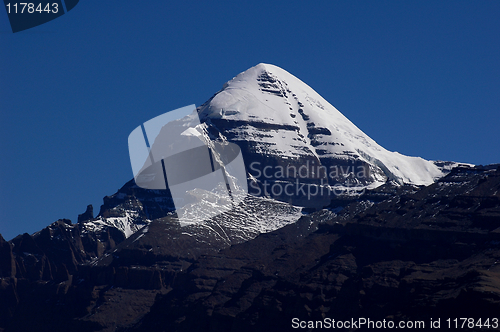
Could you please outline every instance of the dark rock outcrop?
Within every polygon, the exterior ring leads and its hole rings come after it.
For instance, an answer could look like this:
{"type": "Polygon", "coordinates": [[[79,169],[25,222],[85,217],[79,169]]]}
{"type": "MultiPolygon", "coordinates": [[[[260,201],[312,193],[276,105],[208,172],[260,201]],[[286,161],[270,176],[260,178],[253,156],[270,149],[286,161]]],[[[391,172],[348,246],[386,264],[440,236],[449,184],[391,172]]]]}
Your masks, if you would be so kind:
{"type": "Polygon", "coordinates": [[[4,240],[4,239],[0,234],[0,278],[8,278],[16,276],[16,265],[15,260],[10,243],[4,240]]]}
{"type": "Polygon", "coordinates": [[[78,215],[78,220],[77,218],[78,223],[84,222],[88,220],[90,220],[94,218],[93,213],[93,207],[92,205],[88,205],[85,212],[82,214],[78,215]]]}

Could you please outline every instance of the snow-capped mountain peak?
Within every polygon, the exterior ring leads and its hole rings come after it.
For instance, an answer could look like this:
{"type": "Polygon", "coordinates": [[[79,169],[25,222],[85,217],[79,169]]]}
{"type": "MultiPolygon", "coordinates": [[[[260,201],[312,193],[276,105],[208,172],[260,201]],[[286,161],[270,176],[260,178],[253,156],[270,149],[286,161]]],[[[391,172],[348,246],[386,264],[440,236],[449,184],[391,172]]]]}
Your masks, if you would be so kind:
{"type": "MultiPolygon", "coordinates": [[[[328,169],[333,166],[355,167],[368,167],[367,179],[356,178],[356,182],[364,186],[375,187],[391,180],[401,184],[428,185],[444,175],[443,169],[439,167],[433,162],[417,157],[409,157],[396,152],[391,152],[382,147],[357,127],[340,112],[305,83],[286,71],[276,66],[262,63],[238,75],[224,85],[223,89],[199,109],[201,118],[213,123],[229,141],[239,142],[249,147],[246,153],[272,155],[285,159],[296,160],[306,157],[328,169]]],[[[329,185],[346,184],[340,178],[349,174],[345,171],[342,176],[327,180],[329,185]]]]}
{"type": "MultiPolygon", "coordinates": [[[[286,216],[275,213],[279,220],[271,225],[256,212],[244,221],[253,225],[242,227],[229,216],[236,211],[256,210],[255,205],[263,204],[259,199],[273,199],[296,206],[299,215],[302,207],[322,208],[330,204],[333,195],[356,195],[368,188],[374,188],[388,182],[403,184],[428,185],[448,172],[456,163],[428,161],[418,157],[410,157],[384,149],[305,83],[286,71],[274,65],[260,64],[243,72],[224,84],[223,88],[198,109],[198,117],[195,113],[163,126],[154,142],[168,140],[169,146],[177,144],[176,137],[183,140],[187,137],[200,139],[207,144],[214,141],[236,143],[241,149],[249,183],[248,190],[250,195],[259,197],[246,199],[230,214],[212,218],[199,226],[228,223],[223,229],[242,228],[237,233],[238,241],[255,236],[255,229],[265,232],[271,231],[290,222],[286,216]]],[[[108,227],[118,228],[126,238],[153,220],[163,217],[174,212],[172,197],[165,191],[139,189],[134,183],[129,183],[116,194],[106,199],[105,205],[98,217],[89,219],[82,223],[83,231],[102,232],[108,227]]],[[[201,215],[214,206],[216,200],[202,199],[196,203],[195,212],[201,215]]],[[[282,203],[276,202],[279,211],[282,203]]]]}

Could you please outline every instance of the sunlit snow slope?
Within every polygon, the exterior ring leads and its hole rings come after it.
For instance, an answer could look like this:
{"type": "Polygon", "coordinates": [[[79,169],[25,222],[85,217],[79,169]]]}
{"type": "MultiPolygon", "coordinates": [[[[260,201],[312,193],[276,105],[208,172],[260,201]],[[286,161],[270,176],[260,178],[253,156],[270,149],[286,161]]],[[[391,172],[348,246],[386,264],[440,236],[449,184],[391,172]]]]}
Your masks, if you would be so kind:
{"type": "MultiPolygon", "coordinates": [[[[291,161],[298,160],[309,160],[328,167],[345,166],[369,167],[367,179],[354,179],[361,185],[368,187],[376,187],[390,180],[403,184],[428,185],[444,175],[445,170],[434,163],[418,157],[411,157],[386,150],[365,134],[328,102],[306,84],[286,71],[276,66],[267,64],[260,64],[240,74],[224,85],[220,91],[199,109],[200,117],[218,128],[220,134],[229,140],[247,147],[246,155],[258,155],[273,156],[291,161]]],[[[344,184],[342,176],[334,178],[328,177],[329,185],[344,184]]]]}

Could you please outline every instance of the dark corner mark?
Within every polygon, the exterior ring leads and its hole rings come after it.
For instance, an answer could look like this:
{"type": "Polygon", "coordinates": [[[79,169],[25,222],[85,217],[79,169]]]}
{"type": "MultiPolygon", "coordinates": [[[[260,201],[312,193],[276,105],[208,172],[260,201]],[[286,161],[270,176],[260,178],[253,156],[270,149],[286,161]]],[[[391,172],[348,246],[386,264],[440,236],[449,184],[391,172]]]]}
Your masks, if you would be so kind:
{"type": "Polygon", "coordinates": [[[48,22],[63,15],[72,9],[78,4],[79,0],[63,0],[39,1],[23,0],[30,2],[25,2],[9,0],[4,0],[5,9],[7,13],[13,33],[19,32],[24,30],[29,29],[48,22]]]}

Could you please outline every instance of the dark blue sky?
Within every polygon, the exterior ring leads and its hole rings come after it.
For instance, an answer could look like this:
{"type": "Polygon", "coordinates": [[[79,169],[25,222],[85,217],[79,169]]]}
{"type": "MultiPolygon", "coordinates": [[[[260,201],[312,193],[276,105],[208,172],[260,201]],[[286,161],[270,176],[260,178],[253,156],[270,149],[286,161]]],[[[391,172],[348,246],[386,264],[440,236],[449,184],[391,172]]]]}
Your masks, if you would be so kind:
{"type": "Polygon", "coordinates": [[[5,10],[0,10],[0,110],[1,130],[0,231],[7,240],[22,232],[33,233],[60,218],[68,218],[75,222],[78,214],[83,213],[87,204],[93,204],[97,214],[104,195],[111,195],[132,177],[127,144],[128,134],[141,123],[167,111],[194,103],[198,106],[220,89],[224,83],[242,71],[261,62],[274,64],[287,70],[311,86],[373,139],[389,150],[433,160],[449,160],[481,164],[500,163],[500,1],[177,1],[81,1],[71,12],[49,23],[15,34],[11,32],[5,10]]]}

